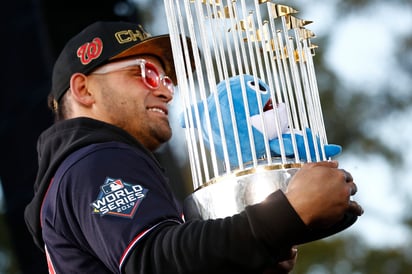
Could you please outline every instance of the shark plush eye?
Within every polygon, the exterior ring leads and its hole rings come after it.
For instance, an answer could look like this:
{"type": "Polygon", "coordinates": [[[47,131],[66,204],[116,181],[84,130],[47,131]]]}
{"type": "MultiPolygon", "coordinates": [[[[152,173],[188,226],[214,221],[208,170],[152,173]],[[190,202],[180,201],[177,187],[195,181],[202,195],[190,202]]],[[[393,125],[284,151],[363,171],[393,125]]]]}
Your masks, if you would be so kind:
{"type": "Polygon", "coordinates": [[[262,93],[264,94],[268,92],[268,91],[265,86],[263,86],[259,81],[257,86],[255,82],[255,81],[248,81],[247,83],[249,87],[250,88],[256,91],[257,92],[262,93]]]}

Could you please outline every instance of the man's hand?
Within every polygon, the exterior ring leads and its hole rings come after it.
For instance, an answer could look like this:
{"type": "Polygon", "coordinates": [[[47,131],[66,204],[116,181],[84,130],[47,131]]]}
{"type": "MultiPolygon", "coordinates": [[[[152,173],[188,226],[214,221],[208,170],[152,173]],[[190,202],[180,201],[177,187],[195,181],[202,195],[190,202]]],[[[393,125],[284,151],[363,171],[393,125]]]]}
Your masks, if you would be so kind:
{"type": "Polygon", "coordinates": [[[300,170],[294,175],[289,184],[285,194],[289,201],[304,223],[311,228],[327,228],[335,224],[341,220],[346,212],[349,212],[359,216],[363,214],[363,210],[357,202],[351,200],[351,196],[357,192],[357,188],[350,173],[342,169],[338,169],[338,161],[331,161],[329,162],[321,162],[304,164],[300,170]]]}

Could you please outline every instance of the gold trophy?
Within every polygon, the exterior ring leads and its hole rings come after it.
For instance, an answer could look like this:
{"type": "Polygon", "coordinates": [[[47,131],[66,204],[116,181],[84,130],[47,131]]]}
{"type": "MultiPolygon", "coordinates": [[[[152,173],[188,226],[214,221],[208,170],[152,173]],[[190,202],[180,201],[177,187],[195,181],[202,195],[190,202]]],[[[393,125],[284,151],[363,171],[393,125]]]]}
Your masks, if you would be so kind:
{"type": "Polygon", "coordinates": [[[328,160],[341,151],[340,146],[328,144],[323,118],[313,60],[316,47],[311,41],[315,36],[306,26],[312,22],[297,18],[298,11],[289,6],[263,0],[233,0],[229,1],[211,0],[164,0],[169,31],[171,39],[180,97],[183,104],[181,122],[184,129],[190,164],[194,191],[185,201],[186,218],[214,219],[233,215],[243,210],[246,206],[260,202],[276,189],[286,189],[289,180],[303,163],[328,160]],[[180,39],[187,36],[191,39],[180,39]]]}

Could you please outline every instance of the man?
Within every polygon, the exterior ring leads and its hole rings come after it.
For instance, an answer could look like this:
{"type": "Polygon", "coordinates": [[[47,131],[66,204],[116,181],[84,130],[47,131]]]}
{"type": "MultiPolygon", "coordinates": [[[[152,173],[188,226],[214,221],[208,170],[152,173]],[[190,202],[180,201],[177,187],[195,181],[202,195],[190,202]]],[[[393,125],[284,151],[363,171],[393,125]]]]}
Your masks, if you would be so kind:
{"type": "Polygon", "coordinates": [[[197,220],[184,221],[180,207],[169,187],[167,177],[151,153],[172,136],[168,118],[168,103],[173,99],[173,88],[176,81],[169,36],[151,37],[138,25],[122,22],[98,22],[88,27],[69,41],[55,63],[49,103],[56,116],[56,123],[41,135],[38,142],[39,166],[34,198],[26,208],[25,219],[36,243],[46,253],[50,273],[288,273],[293,267],[296,257],[296,245],[331,235],[350,226],[362,212],[361,207],[349,198],[357,191],[350,173],[338,168],[336,161],[304,165],[291,181],[287,192],[275,191],[263,202],[246,208],[243,212],[227,218],[207,221],[197,220]]]}

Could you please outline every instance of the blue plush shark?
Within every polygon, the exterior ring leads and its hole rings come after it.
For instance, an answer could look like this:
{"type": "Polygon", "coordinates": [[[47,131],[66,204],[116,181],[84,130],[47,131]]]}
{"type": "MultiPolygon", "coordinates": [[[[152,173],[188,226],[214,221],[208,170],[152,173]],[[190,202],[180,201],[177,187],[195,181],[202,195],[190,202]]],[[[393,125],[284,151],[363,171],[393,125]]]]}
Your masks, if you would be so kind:
{"type": "MultiPolygon", "coordinates": [[[[274,110],[272,104],[268,85],[261,80],[250,75],[240,75],[232,77],[227,81],[220,82],[217,86],[217,95],[212,94],[205,100],[197,103],[200,119],[200,126],[193,121],[193,127],[200,127],[202,131],[202,136],[206,145],[210,148],[212,137],[217,156],[222,160],[224,159],[223,145],[220,131],[216,101],[218,101],[220,108],[229,161],[232,166],[239,166],[234,130],[238,133],[241,160],[244,164],[253,160],[250,143],[250,136],[247,124],[247,117],[248,115],[252,126],[252,133],[255,146],[255,152],[258,159],[266,155],[261,112],[259,106],[263,107],[264,114],[263,119],[267,136],[269,141],[269,145],[272,156],[280,156],[281,152],[278,134],[276,127],[270,125],[274,125],[274,110]],[[235,119],[235,123],[232,122],[228,93],[228,84],[230,87],[235,119]],[[207,117],[205,107],[207,108],[210,122],[212,136],[209,136],[207,117]],[[242,85],[247,93],[242,95],[242,85]],[[246,96],[247,104],[244,103],[244,96],[246,96]],[[260,96],[260,105],[259,103],[257,94],[260,96]]],[[[282,134],[283,146],[287,157],[294,157],[294,152],[292,142],[292,135],[289,130],[285,105],[282,103],[276,106],[278,112],[279,122],[279,126],[282,134]]],[[[307,160],[303,134],[307,136],[311,158],[315,160],[315,152],[311,130],[308,128],[303,132],[294,131],[295,138],[300,159],[307,160]]],[[[325,152],[327,158],[337,155],[341,152],[341,147],[337,145],[331,145],[329,144],[324,146],[325,152]]],[[[182,127],[186,127],[184,120],[182,115],[181,123],[182,127]]],[[[318,151],[321,151],[318,137],[318,151]]],[[[191,112],[195,113],[193,106],[191,112]]]]}

